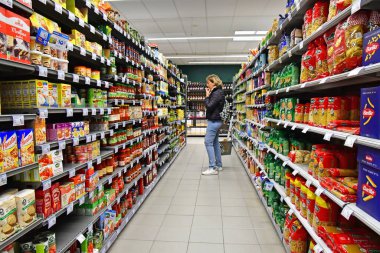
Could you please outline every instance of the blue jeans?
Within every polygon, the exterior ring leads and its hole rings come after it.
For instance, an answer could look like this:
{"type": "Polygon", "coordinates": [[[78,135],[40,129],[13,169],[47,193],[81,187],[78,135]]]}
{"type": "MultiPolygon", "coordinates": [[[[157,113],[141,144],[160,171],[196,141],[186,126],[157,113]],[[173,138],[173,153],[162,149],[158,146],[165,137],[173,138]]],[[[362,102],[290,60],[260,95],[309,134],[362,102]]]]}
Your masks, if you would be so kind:
{"type": "Polygon", "coordinates": [[[209,168],[214,170],[216,166],[218,167],[222,167],[222,162],[220,146],[219,141],[219,130],[222,126],[222,121],[214,121],[208,120],[207,122],[207,126],[205,138],[205,144],[209,159],[209,168]]]}

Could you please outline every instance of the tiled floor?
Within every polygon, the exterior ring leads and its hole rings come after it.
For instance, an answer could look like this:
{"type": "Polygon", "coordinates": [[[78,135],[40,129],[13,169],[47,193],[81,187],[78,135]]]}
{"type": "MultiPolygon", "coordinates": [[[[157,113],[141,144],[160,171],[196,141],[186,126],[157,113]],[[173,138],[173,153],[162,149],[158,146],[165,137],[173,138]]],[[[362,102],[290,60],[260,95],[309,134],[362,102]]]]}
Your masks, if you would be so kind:
{"type": "Polygon", "coordinates": [[[285,252],[279,239],[262,205],[237,156],[233,151],[232,156],[223,156],[223,164],[224,170],[217,176],[201,176],[201,170],[208,167],[208,160],[205,148],[203,144],[203,138],[189,138],[188,144],[148,198],[135,216],[121,234],[109,252],[114,253],[187,253],[264,253],[268,252],[281,253],[285,252]]]}

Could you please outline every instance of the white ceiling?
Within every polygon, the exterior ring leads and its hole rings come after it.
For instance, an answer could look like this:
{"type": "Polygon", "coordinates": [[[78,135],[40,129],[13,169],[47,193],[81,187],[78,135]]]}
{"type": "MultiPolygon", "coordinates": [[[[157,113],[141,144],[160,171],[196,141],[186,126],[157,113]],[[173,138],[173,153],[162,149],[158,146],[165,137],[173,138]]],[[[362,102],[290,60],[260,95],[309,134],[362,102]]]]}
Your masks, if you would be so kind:
{"type": "MultiPolygon", "coordinates": [[[[147,38],[178,37],[232,36],[236,30],[247,30],[266,31],[271,27],[273,19],[285,10],[285,0],[175,0],[125,0],[121,1],[112,1],[111,4],[129,21],[131,25],[147,38]]],[[[164,41],[153,42],[159,45],[159,49],[165,56],[182,55],[204,55],[247,54],[248,50],[257,46],[257,42],[233,42],[232,39],[223,39],[221,40],[196,40],[164,41]]],[[[174,59],[175,64],[188,64],[189,61],[237,61],[242,62],[244,58],[215,58],[211,57],[202,59],[174,59]]]]}

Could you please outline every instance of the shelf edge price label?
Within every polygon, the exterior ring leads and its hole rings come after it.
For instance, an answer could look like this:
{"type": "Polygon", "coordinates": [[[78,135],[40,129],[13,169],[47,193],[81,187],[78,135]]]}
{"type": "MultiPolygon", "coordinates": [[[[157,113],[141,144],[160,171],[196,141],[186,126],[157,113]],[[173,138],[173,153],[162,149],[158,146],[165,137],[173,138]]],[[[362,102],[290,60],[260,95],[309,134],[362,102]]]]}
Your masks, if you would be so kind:
{"type": "Polygon", "coordinates": [[[96,115],[96,108],[91,108],[91,113],[93,116],[96,115]]]}
{"type": "Polygon", "coordinates": [[[90,85],[91,81],[90,77],[84,77],[85,79],[85,83],[86,85],[90,85]]]}
{"type": "Polygon", "coordinates": [[[67,216],[68,215],[73,212],[74,207],[73,204],[74,203],[71,203],[67,206],[66,211],[67,216]]]}
{"type": "Polygon", "coordinates": [[[315,192],[316,195],[319,196],[324,192],[324,189],[320,187],[319,186],[315,192]]]}
{"type": "Polygon", "coordinates": [[[101,87],[101,80],[96,80],[97,84],[97,87],[101,87]]]}
{"type": "Polygon", "coordinates": [[[91,135],[86,135],[86,143],[87,143],[91,142],[92,138],[91,139],[91,135]]]}
{"type": "Polygon", "coordinates": [[[295,176],[298,174],[298,170],[293,170],[292,174],[295,176]]]}
{"type": "Polygon", "coordinates": [[[282,165],[283,167],[287,166],[287,165],[289,162],[289,160],[285,160],[287,161],[284,161],[282,165]]]}
{"type": "Polygon", "coordinates": [[[86,56],[86,49],[82,47],[80,47],[80,55],[85,56],[86,56]]]}
{"type": "Polygon", "coordinates": [[[84,27],[85,24],[83,19],[79,18],[78,17],[79,21],[79,25],[82,27],[84,27]]]}
{"type": "Polygon", "coordinates": [[[304,127],[303,131],[302,129],[302,133],[304,133],[304,134],[308,132],[309,128],[310,127],[305,126],[307,127],[304,127]]]}
{"type": "Polygon", "coordinates": [[[319,253],[323,252],[323,251],[322,247],[318,244],[316,244],[313,249],[315,253],[319,253]]]}
{"type": "Polygon", "coordinates": [[[38,66],[39,74],[39,76],[43,77],[47,77],[48,75],[48,70],[47,68],[42,66],[38,66]]]}
{"type": "Polygon", "coordinates": [[[94,6],[94,10],[95,14],[99,14],[99,9],[98,8],[94,6]]]}
{"type": "Polygon", "coordinates": [[[43,144],[42,146],[41,144],[42,154],[45,154],[49,152],[50,150],[50,145],[48,144],[43,144]]]}
{"type": "Polygon", "coordinates": [[[80,205],[84,204],[85,200],[85,197],[84,196],[80,198],[79,201],[79,205],[80,205]]]}
{"type": "Polygon", "coordinates": [[[344,145],[345,146],[352,148],[357,139],[357,136],[353,135],[348,135],[346,139],[344,145]]]}
{"type": "Polygon", "coordinates": [[[105,138],[105,133],[103,132],[100,133],[100,138],[103,139],[105,138]]]}
{"type": "Polygon", "coordinates": [[[79,75],[75,74],[72,74],[73,80],[73,82],[78,83],[79,81],[79,75]]]}
{"type": "Polygon", "coordinates": [[[83,111],[83,116],[88,116],[88,108],[84,108],[82,109],[83,111]]]}
{"type": "Polygon", "coordinates": [[[310,186],[312,182],[312,181],[308,179],[306,182],[306,186],[309,187],[310,187],[310,186]]]}
{"type": "Polygon", "coordinates": [[[62,14],[62,6],[59,4],[55,2],[55,5],[54,10],[60,14],[62,14]]]}
{"type": "Polygon", "coordinates": [[[92,134],[91,137],[92,141],[96,141],[97,137],[97,135],[96,134],[92,134]]]}
{"type": "Polygon", "coordinates": [[[60,80],[65,80],[65,75],[64,71],[60,70],[58,70],[57,73],[57,78],[60,80]]]}
{"type": "Polygon", "coordinates": [[[89,197],[91,200],[94,196],[94,192],[92,191],[90,192],[89,193],[89,197]]]}
{"type": "Polygon", "coordinates": [[[363,0],[354,0],[352,4],[351,11],[351,15],[355,13],[361,9],[362,1],[363,0]]]}
{"type": "Polygon", "coordinates": [[[342,209],[341,214],[341,215],[347,219],[348,220],[349,220],[353,212],[354,211],[350,208],[351,207],[347,205],[342,209]]]}
{"type": "Polygon", "coordinates": [[[324,140],[329,141],[330,141],[332,136],[333,136],[333,132],[326,132],[323,138],[324,140]]]}
{"type": "Polygon", "coordinates": [[[66,112],[67,117],[73,117],[73,108],[68,108],[67,107],[66,112]]]}
{"type": "Polygon", "coordinates": [[[7,175],[4,173],[0,175],[0,186],[6,185],[7,183],[7,175]]]}
{"type": "Polygon", "coordinates": [[[24,124],[24,115],[12,115],[13,121],[13,126],[23,126],[24,124]]]}
{"type": "Polygon", "coordinates": [[[85,240],[86,239],[84,235],[83,234],[79,234],[76,238],[76,240],[78,240],[81,245],[85,240]]]}
{"type": "Polygon", "coordinates": [[[94,34],[95,34],[95,27],[91,25],[89,25],[90,27],[90,32],[94,34]]]}
{"type": "Polygon", "coordinates": [[[54,213],[48,220],[48,229],[49,229],[56,224],[56,217],[54,213]]]}
{"type": "Polygon", "coordinates": [[[42,182],[42,186],[43,190],[46,190],[51,188],[51,181],[52,180],[48,179],[42,182]]]}
{"type": "Polygon", "coordinates": [[[112,128],[110,131],[109,129],[110,133],[110,136],[113,136],[114,132],[112,128]]]}
{"type": "Polygon", "coordinates": [[[38,113],[40,117],[40,118],[44,118],[44,119],[48,118],[48,109],[43,108],[39,108],[41,109],[38,109],[38,113]]]}
{"type": "Polygon", "coordinates": [[[100,162],[102,161],[100,155],[98,158],[97,156],[97,160],[96,163],[98,164],[102,163],[100,162]]]}
{"type": "Polygon", "coordinates": [[[91,53],[92,55],[92,60],[96,60],[95,61],[97,60],[97,55],[95,53],[91,53]]]}
{"type": "Polygon", "coordinates": [[[75,176],[76,172],[76,170],[74,169],[70,169],[69,172],[69,178],[71,178],[75,176]]]}
{"type": "Polygon", "coordinates": [[[103,14],[103,20],[107,21],[107,19],[108,19],[106,14],[105,13],[101,13],[103,14]]]}
{"type": "Polygon", "coordinates": [[[296,125],[293,125],[291,129],[292,130],[294,131],[296,129],[296,125]]]}
{"type": "Polygon", "coordinates": [[[104,108],[99,108],[99,113],[100,115],[104,115],[104,108]]]}
{"type": "Polygon", "coordinates": [[[101,59],[101,63],[104,63],[105,62],[105,58],[102,56],[99,58],[101,59]]]}
{"type": "Polygon", "coordinates": [[[59,141],[58,144],[59,150],[64,150],[66,147],[66,141],[59,141]]]}
{"type": "Polygon", "coordinates": [[[78,146],[79,144],[79,138],[73,138],[73,146],[78,146]]]}

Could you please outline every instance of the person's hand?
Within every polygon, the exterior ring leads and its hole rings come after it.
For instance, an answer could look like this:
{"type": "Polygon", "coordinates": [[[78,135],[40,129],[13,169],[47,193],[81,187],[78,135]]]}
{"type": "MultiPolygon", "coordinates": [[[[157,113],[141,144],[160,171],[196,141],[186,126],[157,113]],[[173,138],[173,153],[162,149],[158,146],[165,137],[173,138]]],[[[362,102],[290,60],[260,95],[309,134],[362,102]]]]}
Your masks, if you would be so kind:
{"type": "Polygon", "coordinates": [[[206,97],[210,97],[209,96],[211,92],[212,91],[208,88],[206,88],[206,97]]]}

